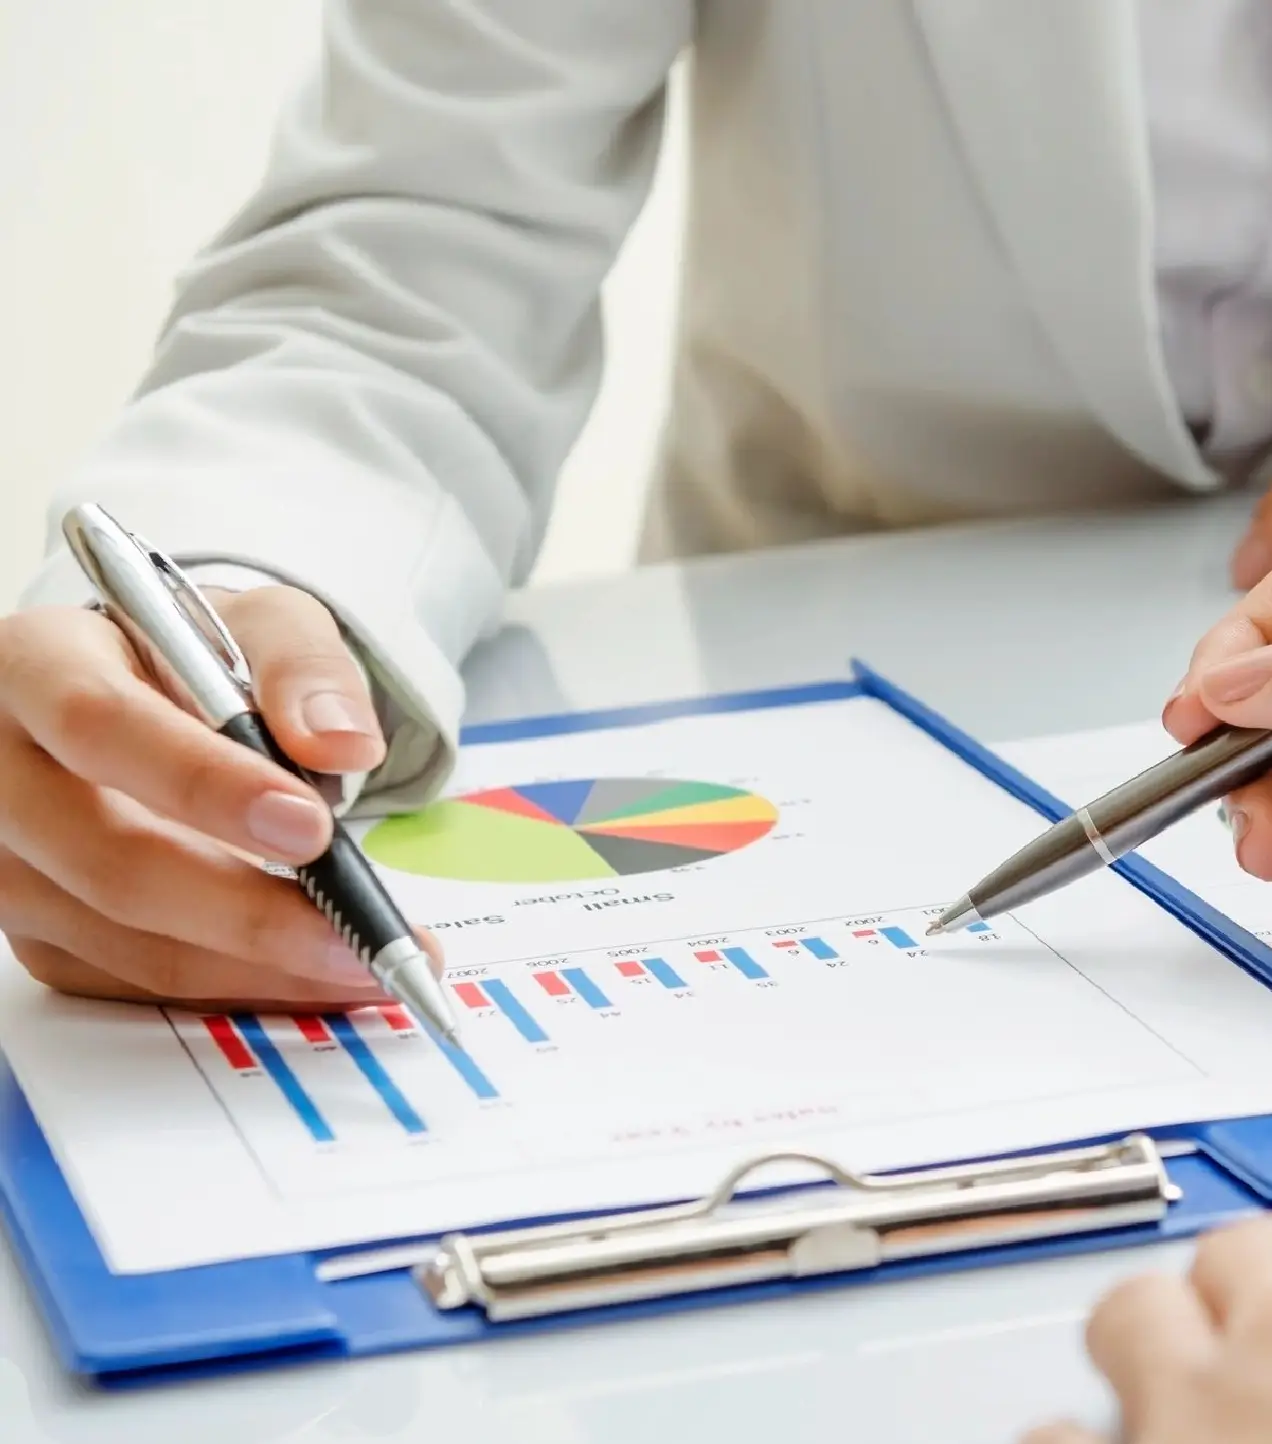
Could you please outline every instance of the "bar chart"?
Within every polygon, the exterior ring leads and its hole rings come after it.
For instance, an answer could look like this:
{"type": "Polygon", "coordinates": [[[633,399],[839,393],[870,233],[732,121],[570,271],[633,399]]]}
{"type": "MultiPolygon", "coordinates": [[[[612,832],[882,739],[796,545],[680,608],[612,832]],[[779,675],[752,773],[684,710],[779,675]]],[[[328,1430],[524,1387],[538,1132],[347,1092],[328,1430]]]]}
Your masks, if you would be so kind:
{"type": "Polygon", "coordinates": [[[394,1041],[426,1042],[479,1103],[499,1099],[498,1089],[468,1052],[417,1024],[401,1006],[387,1006],[352,1016],[336,1015],[324,1017],[309,1015],[267,1019],[253,1015],[204,1015],[199,1023],[230,1074],[239,1081],[267,1080],[314,1145],[334,1145],[339,1141],[337,1133],[324,1108],[302,1076],[316,1071],[304,1061],[326,1053],[351,1066],[367,1099],[373,1099],[406,1139],[423,1137],[429,1130],[420,1109],[397,1080],[392,1052],[380,1045],[394,1041]]]}
{"type": "MultiPolygon", "coordinates": [[[[860,1004],[860,988],[888,987],[896,967],[935,967],[1004,938],[985,922],[952,940],[924,937],[931,908],[868,918],[839,918],[566,956],[458,969],[446,979],[462,1020],[462,1046],[446,1041],[397,1005],[362,1010],[350,1016],[210,1014],[177,1025],[211,1085],[232,1113],[270,1114],[295,1149],[328,1159],[352,1152],[432,1148],[441,1136],[453,1147],[456,1117],[466,1117],[465,1136],[481,1139],[481,1110],[535,1107],[570,1082],[583,1057],[603,1054],[617,1069],[628,1065],[636,1072],[670,1048],[689,1048],[704,1029],[751,1041],[771,1028],[775,1019],[807,1016],[810,999],[827,1018],[839,1007],[860,1004]]],[[[292,1178],[306,1172],[292,1160],[292,1178]]]]}

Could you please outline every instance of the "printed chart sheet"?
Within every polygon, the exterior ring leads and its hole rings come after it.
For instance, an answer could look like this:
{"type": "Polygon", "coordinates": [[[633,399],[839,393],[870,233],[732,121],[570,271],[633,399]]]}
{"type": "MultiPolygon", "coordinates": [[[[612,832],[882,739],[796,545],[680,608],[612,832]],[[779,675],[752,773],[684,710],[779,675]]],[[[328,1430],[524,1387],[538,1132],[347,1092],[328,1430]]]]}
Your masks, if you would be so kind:
{"type": "Polygon", "coordinates": [[[10,958],[0,974],[0,1041],[113,1268],[138,1272],[282,1251],[324,1248],[564,1211],[694,1195],[737,1161],[785,1147],[820,1151],[859,1169],[935,1161],[1186,1119],[1272,1110],[1272,995],[1117,877],[1102,875],[1012,916],[947,939],[925,938],[927,919],[1042,826],[1041,819],[881,703],[856,697],[470,748],[447,801],[427,813],[371,825],[361,840],[410,914],[444,939],[462,1046],[443,1046],[395,1007],[343,1017],[208,1016],[58,999],[28,981],[10,958]]]}

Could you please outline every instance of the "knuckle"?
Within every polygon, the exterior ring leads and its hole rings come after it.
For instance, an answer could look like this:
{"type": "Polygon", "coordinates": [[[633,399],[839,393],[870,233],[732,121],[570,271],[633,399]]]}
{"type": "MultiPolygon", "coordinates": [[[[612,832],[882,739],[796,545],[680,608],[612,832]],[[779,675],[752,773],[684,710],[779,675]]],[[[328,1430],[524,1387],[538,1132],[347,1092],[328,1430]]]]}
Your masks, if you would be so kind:
{"type": "Polygon", "coordinates": [[[55,734],[67,748],[76,753],[90,749],[106,735],[117,730],[125,724],[127,717],[127,703],[119,692],[107,686],[77,684],[63,689],[53,704],[52,721],[55,734]]]}
{"type": "MultiPolygon", "coordinates": [[[[214,753],[210,747],[190,746],[181,749],[173,759],[169,784],[174,815],[183,820],[190,821],[207,817],[211,812],[223,810],[236,771],[226,759],[214,753]]],[[[246,763],[249,754],[245,753],[242,760],[246,763]]]]}
{"type": "Polygon", "coordinates": [[[91,856],[80,860],[73,886],[75,892],[86,905],[99,915],[111,921],[126,924],[142,922],[146,886],[142,879],[150,874],[146,860],[126,838],[116,837],[94,849],[91,856]]]}
{"type": "Polygon", "coordinates": [[[15,934],[21,934],[28,930],[40,933],[42,922],[47,920],[50,888],[49,883],[21,858],[6,848],[0,848],[0,932],[12,939],[15,934]]]}
{"type": "Polygon", "coordinates": [[[5,924],[10,904],[21,900],[23,895],[23,885],[29,868],[9,848],[0,848],[0,929],[5,924]]]}
{"type": "Polygon", "coordinates": [[[192,985],[197,978],[199,969],[190,967],[188,950],[176,942],[165,940],[162,944],[148,949],[141,972],[145,988],[159,998],[180,999],[197,995],[198,988],[192,985]]]}
{"type": "Polygon", "coordinates": [[[258,884],[241,890],[240,904],[228,916],[228,935],[223,941],[223,951],[247,961],[266,963],[276,963],[294,953],[298,945],[297,908],[300,899],[263,873],[258,884]]]}

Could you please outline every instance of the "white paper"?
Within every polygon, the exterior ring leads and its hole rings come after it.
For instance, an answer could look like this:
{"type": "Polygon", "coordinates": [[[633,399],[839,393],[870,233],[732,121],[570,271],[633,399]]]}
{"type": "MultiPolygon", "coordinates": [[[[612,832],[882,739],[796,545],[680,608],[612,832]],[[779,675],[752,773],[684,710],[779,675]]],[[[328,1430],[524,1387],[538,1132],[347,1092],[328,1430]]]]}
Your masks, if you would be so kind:
{"type": "Polygon", "coordinates": [[[532,886],[444,881],[384,872],[410,913],[445,938],[467,1059],[447,1059],[432,1040],[369,1011],[329,1036],[289,1018],[238,1021],[229,1045],[248,1054],[240,1070],[213,1035],[227,1023],[49,996],[9,962],[0,980],[0,1039],[112,1267],[128,1273],[411,1235],[493,1221],[694,1194],[713,1185],[727,1165],[777,1148],[817,1150],[859,1168],[935,1161],[1189,1119],[1272,1110],[1272,995],[1115,876],[1097,876],[984,932],[927,943],[924,920],[1043,826],[1037,816],[881,704],[853,699],[474,748],[462,760],[455,793],[563,778],[692,779],[754,790],[781,811],[773,831],[748,846],[682,870],[532,886]]]}

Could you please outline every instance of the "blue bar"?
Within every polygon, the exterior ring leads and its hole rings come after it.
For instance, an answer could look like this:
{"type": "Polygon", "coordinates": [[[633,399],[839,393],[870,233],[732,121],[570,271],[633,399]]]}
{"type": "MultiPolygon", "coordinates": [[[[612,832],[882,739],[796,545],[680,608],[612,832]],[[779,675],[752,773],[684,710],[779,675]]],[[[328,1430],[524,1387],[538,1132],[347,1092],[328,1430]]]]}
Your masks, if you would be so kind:
{"type": "Polygon", "coordinates": [[[498,981],[483,981],[483,986],[487,995],[493,1003],[509,1020],[526,1041],[535,1044],[549,1042],[548,1036],[533,1017],[528,1013],[505,983],[498,981]]]}
{"type": "Polygon", "coordinates": [[[269,1075],[300,1119],[316,1143],[335,1142],[335,1134],[269,1037],[258,1019],[249,1015],[234,1017],[235,1024],[265,1071],[269,1075]]]}
{"type": "Polygon", "coordinates": [[[499,1098],[499,1092],[469,1054],[440,1035],[430,1026],[426,1026],[426,1031],[450,1064],[480,1100],[490,1100],[499,1098]]]}
{"type": "Polygon", "coordinates": [[[755,961],[746,950],[738,948],[728,948],[723,951],[724,958],[732,964],[749,979],[756,980],[766,979],[769,975],[764,968],[755,961]]]}
{"type": "Polygon", "coordinates": [[[332,1017],[329,1022],[332,1032],[366,1080],[379,1095],[392,1114],[408,1133],[418,1135],[427,1132],[426,1125],[380,1063],[347,1017],[332,1017]]]}
{"type": "Polygon", "coordinates": [[[650,958],[643,960],[648,972],[665,987],[671,989],[683,989],[687,986],[683,980],[670,965],[660,958],[650,958]]]}
{"type": "Polygon", "coordinates": [[[836,960],[840,955],[821,938],[813,937],[801,939],[804,948],[819,960],[836,960]]]}
{"type": "Polygon", "coordinates": [[[918,946],[908,933],[898,927],[884,927],[879,929],[880,935],[896,947],[903,949],[913,949],[918,946]]]}
{"type": "Polygon", "coordinates": [[[613,1006],[607,997],[582,969],[562,969],[562,976],[579,996],[593,1009],[607,1009],[613,1006]]]}
{"type": "Polygon", "coordinates": [[[967,931],[974,933],[980,933],[987,932],[991,930],[990,924],[982,921],[970,925],[967,931]]]}

